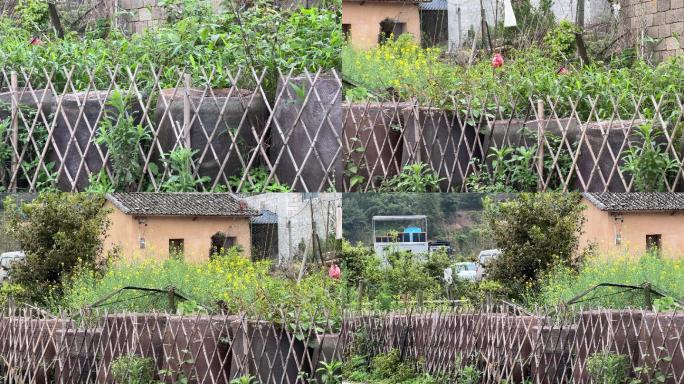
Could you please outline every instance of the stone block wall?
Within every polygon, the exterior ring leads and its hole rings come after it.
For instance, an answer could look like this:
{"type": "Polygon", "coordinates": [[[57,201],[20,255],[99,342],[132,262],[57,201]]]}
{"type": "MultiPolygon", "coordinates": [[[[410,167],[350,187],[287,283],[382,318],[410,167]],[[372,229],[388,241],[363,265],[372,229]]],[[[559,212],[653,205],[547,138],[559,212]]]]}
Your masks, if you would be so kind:
{"type": "Polygon", "coordinates": [[[632,44],[638,43],[643,35],[658,40],[651,48],[653,56],[656,60],[662,60],[670,56],[684,53],[683,47],[684,43],[684,0],[620,0],[620,22],[626,36],[632,44]]]}
{"type": "Polygon", "coordinates": [[[119,23],[122,23],[129,32],[134,33],[142,32],[146,29],[160,24],[166,21],[166,16],[164,10],[157,5],[157,0],[118,0],[118,4],[117,9],[120,14],[119,23]]]}

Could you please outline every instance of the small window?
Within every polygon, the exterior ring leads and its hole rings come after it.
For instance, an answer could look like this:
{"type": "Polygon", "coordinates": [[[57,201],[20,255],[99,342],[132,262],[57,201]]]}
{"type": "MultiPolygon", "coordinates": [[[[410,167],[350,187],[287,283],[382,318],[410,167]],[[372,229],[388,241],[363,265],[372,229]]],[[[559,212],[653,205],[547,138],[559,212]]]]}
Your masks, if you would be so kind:
{"type": "Polygon", "coordinates": [[[184,239],[170,239],[169,242],[169,256],[172,257],[182,257],[184,253],[184,239]]]}
{"type": "Polygon", "coordinates": [[[351,24],[342,24],[342,30],[345,41],[350,41],[351,33],[351,24]]]}
{"type": "Polygon", "coordinates": [[[646,246],[647,250],[652,252],[659,253],[660,253],[661,247],[662,246],[661,241],[661,234],[652,234],[650,235],[646,235],[646,246]]]}

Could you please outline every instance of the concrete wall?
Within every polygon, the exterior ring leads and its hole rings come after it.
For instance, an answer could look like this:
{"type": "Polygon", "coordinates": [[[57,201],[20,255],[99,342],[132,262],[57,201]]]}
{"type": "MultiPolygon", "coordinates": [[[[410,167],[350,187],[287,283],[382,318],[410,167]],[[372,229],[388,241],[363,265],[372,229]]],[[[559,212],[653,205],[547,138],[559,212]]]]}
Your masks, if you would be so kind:
{"type": "MultiPolygon", "coordinates": [[[[589,26],[604,22],[610,18],[612,14],[610,3],[608,0],[585,0],[584,21],[584,25],[589,26]]],[[[576,21],[577,13],[577,6],[578,0],[555,0],[552,5],[551,9],[557,20],[568,20],[574,22],[576,21]]],[[[531,4],[537,7],[540,1],[538,0],[532,0],[531,4]]]]}
{"type": "Polygon", "coordinates": [[[349,1],[344,0],[342,7],[342,24],[349,24],[351,29],[349,40],[352,47],[362,50],[366,50],[375,47],[378,43],[378,36],[380,32],[380,22],[387,18],[406,24],[404,33],[411,33],[419,43],[421,34],[419,9],[417,4],[409,1],[367,1],[369,2],[349,1]]]}
{"type": "MultiPolygon", "coordinates": [[[[467,41],[468,31],[472,28],[477,34],[480,30],[481,11],[480,0],[448,0],[449,22],[449,46],[451,50],[461,47],[467,41]]],[[[607,0],[585,0],[585,26],[589,26],[606,21],[611,17],[611,6],[607,0]]],[[[565,20],[576,21],[577,0],[555,0],[551,9],[557,20],[565,20]]],[[[484,0],[483,4],[487,21],[490,26],[495,23],[495,18],[502,22],[504,16],[503,5],[503,0],[484,0]]],[[[539,4],[539,0],[532,0],[531,4],[537,8],[539,4]]],[[[516,15],[518,23],[522,21],[524,15],[516,15]]]]}
{"type": "MultiPolygon", "coordinates": [[[[448,21],[449,49],[452,50],[462,47],[468,40],[468,34],[471,29],[477,35],[481,28],[481,13],[480,0],[448,0],[448,21]]],[[[495,2],[491,0],[484,0],[483,4],[488,25],[494,25],[496,7],[495,2]]]]}
{"type": "Polygon", "coordinates": [[[185,260],[193,262],[208,261],[211,247],[211,236],[218,232],[222,232],[229,236],[237,237],[237,244],[241,246],[246,257],[250,257],[251,251],[251,238],[249,218],[199,217],[143,217],[145,224],[139,224],[138,217],[124,214],[108,201],[104,206],[112,211],[110,215],[111,225],[105,240],[104,251],[108,252],[116,247],[120,249],[122,258],[129,260],[152,257],[163,261],[169,257],[169,239],[184,239],[184,254],[185,260]],[[145,238],[145,249],[140,249],[140,237],[145,238]]]}
{"type": "Polygon", "coordinates": [[[638,44],[642,35],[658,39],[658,43],[652,48],[653,59],[662,60],[672,55],[681,54],[684,35],[684,0],[620,0],[620,13],[621,25],[629,43],[638,44]]]}
{"type": "Polygon", "coordinates": [[[670,212],[619,213],[623,220],[622,224],[616,224],[615,218],[617,214],[600,210],[583,197],[583,204],[587,207],[585,211],[586,222],[581,240],[582,245],[595,243],[600,254],[614,255],[621,254],[639,254],[646,251],[646,235],[658,234],[662,235],[662,250],[664,256],[679,257],[684,256],[684,211],[670,212]],[[621,233],[622,243],[617,245],[615,241],[617,231],[621,233]]]}
{"type": "Polygon", "coordinates": [[[310,251],[311,243],[311,213],[310,202],[313,202],[313,215],[318,235],[322,242],[327,238],[328,234],[335,231],[336,209],[337,205],[341,204],[341,194],[337,193],[304,194],[300,193],[266,193],[243,198],[255,209],[268,209],[278,215],[278,237],[279,263],[285,263],[302,255],[299,249],[300,243],[305,244],[310,251]],[[308,200],[306,196],[314,196],[313,200],[308,200]]]}

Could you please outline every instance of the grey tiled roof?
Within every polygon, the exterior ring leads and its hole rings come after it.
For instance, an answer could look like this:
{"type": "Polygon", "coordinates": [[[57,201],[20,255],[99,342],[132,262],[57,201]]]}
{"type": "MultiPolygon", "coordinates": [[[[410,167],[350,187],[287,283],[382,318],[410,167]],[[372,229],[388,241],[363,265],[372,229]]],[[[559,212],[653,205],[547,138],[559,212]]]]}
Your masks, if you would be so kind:
{"type": "Polygon", "coordinates": [[[141,192],[139,193],[111,193],[106,196],[107,200],[111,202],[124,213],[132,215],[157,216],[215,216],[224,217],[228,216],[249,217],[258,215],[258,211],[230,193],[201,193],[197,192],[185,193],[173,193],[141,192]]]}
{"type": "Polygon", "coordinates": [[[634,211],[667,211],[684,210],[684,193],[654,193],[636,192],[634,193],[584,193],[583,196],[598,208],[605,211],[621,212],[634,211]]]}
{"type": "Polygon", "coordinates": [[[251,222],[254,224],[277,224],[278,222],[278,215],[275,213],[266,209],[262,209],[259,216],[258,216],[251,218],[251,222]]]}
{"type": "Polygon", "coordinates": [[[447,2],[446,0],[431,0],[433,1],[428,1],[420,3],[419,6],[420,9],[426,11],[435,11],[442,10],[446,11],[448,7],[447,2]]]}

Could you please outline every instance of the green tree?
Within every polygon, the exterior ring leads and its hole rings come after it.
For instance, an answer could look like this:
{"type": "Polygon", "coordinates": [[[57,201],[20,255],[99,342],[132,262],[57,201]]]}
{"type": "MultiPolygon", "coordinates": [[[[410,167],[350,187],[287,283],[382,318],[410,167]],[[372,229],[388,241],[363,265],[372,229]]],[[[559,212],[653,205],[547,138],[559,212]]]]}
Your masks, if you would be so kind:
{"type": "Polygon", "coordinates": [[[537,289],[537,278],[557,264],[576,268],[587,250],[580,251],[579,239],[582,232],[582,226],[585,220],[579,194],[575,193],[523,193],[512,199],[503,201],[495,201],[489,197],[484,200],[485,212],[485,219],[489,232],[498,248],[502,251],[502,255],[488,267],[488,278],[500,282],[509,289],[509,295],[513,298],[519,298],[527,291],[537,289]]]}
{"type": "Polygon", "coordinates": [[[8,235],[17,241],[26,256],[25,261],[11,270],[10,276],[14,282],[25,288],[26,299],[38,304],[45,304],[49,296],[48,293],[61,294],[63,279],[68,276],[79,266],[96,269],[102,253],[104,237],[109,226],[108,213],[103,207],[104,200],[101,195],[81,193],[41,193],[34,201],[18,204],[10,198],[5,200],[6,216],[6,228],[8,235]]]}

